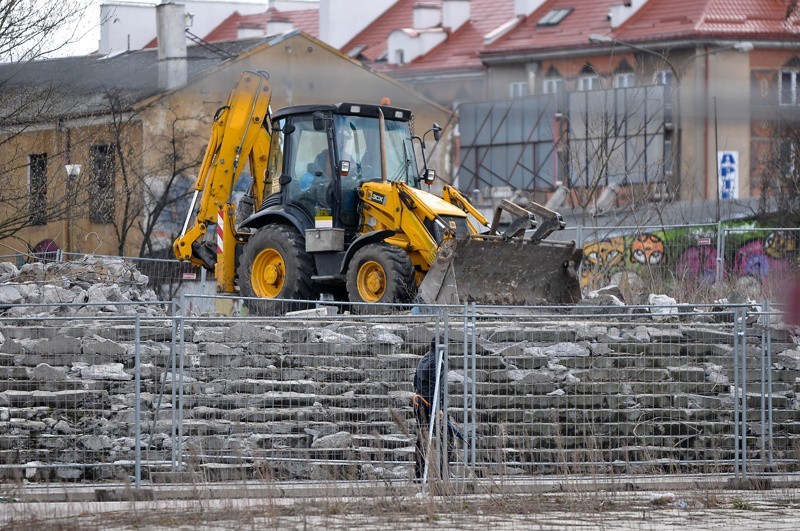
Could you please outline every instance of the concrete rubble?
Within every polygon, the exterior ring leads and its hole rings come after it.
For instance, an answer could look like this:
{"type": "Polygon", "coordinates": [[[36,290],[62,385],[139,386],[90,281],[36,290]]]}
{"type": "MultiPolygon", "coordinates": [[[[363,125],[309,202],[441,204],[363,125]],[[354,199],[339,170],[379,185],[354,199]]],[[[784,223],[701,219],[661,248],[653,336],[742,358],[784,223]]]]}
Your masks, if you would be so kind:
{"type": "Polygon", "coordinates": [[[148,277],[140,273],[135,267],[121,258],[86,256],[79,260],[68,262],[26,263],[20,269],[8,262],[0,262],[0,308],[15,305],[19,306],[6,308],[5,316],[21,316],[34,314],[81,315],[98,313],[130,314],[136,312],[135,305],[126,307],[123,303],[143,303],[157,300],[155,292],[148,288],[148,277]]]}
{"type": "MultiPolygon", "coordinates": [[[[143,443],[149,459],[171,461],[172,389],[183,389],[183,446],[187,465],[211,480],[258,477],[260,468],[252,464],[262,458],[275,477],[291,479],[392,478],[413,476],[414,422],[410,407],[412,373],[434,335],[433,324],[399,318],[389,324],[351,317],[346,320],[278,321],[187,320],[185,330],[184,377],[173,375],[169,322],[158,319],[143,325],[141,396],[143,443]],[[229,464],[230,456],[247,457],[246,464],[229,464]]],[[[495,463],[501,453],[517,474],[531,473],[530,462],[542,466],[581,459],[582,451],[597,446],[621,471],[632,467],[625,460],[657,459],[665,462],[725,458],[732,449],[733,343],[730,323],[689,322],[661,314],[658,321],[642,315],[626,320],[519,319],[511,325],[506,319],[483,320],[476,331],[476,369],[464,371],[462,324],[451,324],[448,373],[452,413],[458,420],[464,383],[477,389],[479,457],[495,463]]],[[[29,321],[15,326],[0,323],[0,369],[5,377],[0,395],[0,458],[25,465],[19,472],[29,481],[117,480],[129,476],[135,445],[133,336],[129,327],[76,317],[65,322],[29,321]]],[[[800,384],[800,350],[792,335],[777,327],[773,335],[773,393],[776,460],[795,456],[794,435],[800,428],[798,392],[800,384]]],[[[761,353],[752,342],[761,336],[757,328],[748,331],[748,367],[757,372],[761,353]]]]}
{"type": "MultiPolygon", "coordinates": [[[[145,316],[140,332],[142,442],[149,460],[169,463],[177,441],[172,438],[173,390],[183,390],[183,435],[180,441],[187,467],[211,481],[259,477],[267,466],[270,477],[291,479],[392,478],[413,476],[415,426],[410,406],[412,372],[435,334],[434,320],[410,314],[382,321],[348,316],[306,315],[304,320],[186,319],[181,360],[173,356],[172,324],[162,310],[139,304],[156,300],[143,275],[119,259],[88,259],[75,263],[0,265],[0,308],[9,319],[0,323],[0,462],[21,466],[0,470],[7,480],[22,476],[27,481],[117,480],[130,477],[135,443],[135,331],[130,321],[110,321],[103,318],[135,312],[145,316]],[[171,367],[185,366],[182,376],[171,367]]],[[[649,308],[632,311],[623,306],[624,294],[634,282],[629,279],[623,290],[610,285],[587,298],[602,310],[580,305],[560,317],[480,318],[475,334],[475,369],[464,371],[464,323],[450,324],[448,376],[452,410],[457,419],[465,384],[477,392],[479,458],[491,463],[486,472],[531,473],[532,467],[581,462],[591,447],[621,471],[636,471],[634,463],[650,459],[664,463],[727,459],[732,451],[733,363],[735,338],[732,323],[707,312],[681,308],[667,295],[649,294],[649,308]]],[[[790,328],[773,326],[773,413],[778,423],[774,444],[777,459],[796,459],[795,434],[800,431],[800,350],[790,328]]],[[[758,318],[747,322],[747,366],[754,371],[763,359],[757,343],[764,325],[758,318]]]]}

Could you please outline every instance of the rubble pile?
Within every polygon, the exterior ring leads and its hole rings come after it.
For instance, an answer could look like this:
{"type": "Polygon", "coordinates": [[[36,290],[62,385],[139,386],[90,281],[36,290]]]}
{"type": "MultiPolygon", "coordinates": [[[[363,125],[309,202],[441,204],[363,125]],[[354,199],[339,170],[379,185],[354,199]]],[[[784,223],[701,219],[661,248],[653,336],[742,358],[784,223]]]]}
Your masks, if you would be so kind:
{"type": "MultiPolygon", "coordinates": [[[[172,438],[173,388],[182,388],[183,436],[180,443],[188,467],[207,481],[260,477],[261,465],[270,467],[270,477],[298,479],[403,478],[413,477],[415,426],[410,406],[412,374],[437,330],[430,322],[319,319],[303,321],[244,321],[189,319],[182,330],[184,373],[173,362],[173,335],[168,318],[148,318],[140,331],[142,440],[147,459],[168,464],[176,441],[172,438]]],[[[464,370],[465,327],[455,323],[448,328],[450,412],[459,423],[465,383],[477,393],[477,453],[491,473],[523,474],[584,461],[590,448],[596,458],[616,465],[620,472],[635,471],[641,462],[692,464],[734,458],[735,336],[729,323],[681,322],[674,316],[655,313],[626,319],[479,321],[475,339],[475,369],[464,370]]],[[[131,475],[135,444],[136,379],[134,326],[92,317],[76,317],[65,322],[35,321],[0,327],[0,372],[6,379],[0,394],[0,462],[24,466],[16,472],[29,481],[117,480],[131,475]]],[[[780,325],[772,328],[772,402],[775,421],[772,446],[776,460],[796,460],[796,434],[800,428],[800,354],[795,336],[780,325]]],[[[748,322],[746,352],[750,378],[756,378],[762,357],[760,324],[748,322]]],[[[759,447],[751,441],[749,458],[757,459],[759,447]]],[[[760,389],[758,379],[748,383],[749,393],[760,389]]],[[[7,468],[0,477],[13,478],[15,471],[7,468]]],[[[147,473],[167,472],[155,465],[147,473]]]]}
{"type": "Polygon", "coordinates": [[[19,269],[12,263],[0,261],[0,308],[5,308],[4,315],[13,317],[35,314],[76,315],[99,313],[134,313],[143,311],[134,304],[158,300],[155,292],[148,288],[148,277],[140,273],[135,267],[121,258],[86,256],[79,260],[67,262],[27,263],[19,269]],[[125,303],[135,303],[126,307],[125,303]]]}

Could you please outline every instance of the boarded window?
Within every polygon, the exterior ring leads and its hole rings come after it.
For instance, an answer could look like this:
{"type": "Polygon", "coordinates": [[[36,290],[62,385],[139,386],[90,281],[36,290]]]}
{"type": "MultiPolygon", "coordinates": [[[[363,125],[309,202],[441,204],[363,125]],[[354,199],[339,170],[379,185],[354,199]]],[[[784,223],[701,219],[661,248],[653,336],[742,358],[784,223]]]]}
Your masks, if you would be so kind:
{"type": "Polygon", "coordinates": [[[505,101],[464,103],[459,106],[462,162],[457,179],[459,190],[470,194],[476,189],[481,190],[487,187],[507,187],[524,190],[551,190],[561,179],[561,171],[555,149],[554,119],[556,114],[556,99],[551,95],[510,99],[505,101]]]}
{"type": "Polygon", "coordinates": [[[28,194],[29,198],[28,209],[30,222],[34,225],[43,225],[47,223],[46,209],[47,205],[47,154],[29,154],[28,194]]]}
{"type": "Polygon", "coordinates": [[[115,182],[114,173],[115,169],[114,146],[110,144],[92,145],[91,150],[92,172],[91,192],[89,202],[90,210],[89,217],[92,222],[99,223],[111,223],[114,219],[115,204],[114,187],[115,182]]]}
{"type": "Polygon", "coordinates": [[[674,170],[669,159],[671,146],[665,148],[665,87],[651,86],[570,94],[569,109],[571,184],[575,187],[593,187],[611,184],[648,183],[664,181],[665,173],[674,170]]]}

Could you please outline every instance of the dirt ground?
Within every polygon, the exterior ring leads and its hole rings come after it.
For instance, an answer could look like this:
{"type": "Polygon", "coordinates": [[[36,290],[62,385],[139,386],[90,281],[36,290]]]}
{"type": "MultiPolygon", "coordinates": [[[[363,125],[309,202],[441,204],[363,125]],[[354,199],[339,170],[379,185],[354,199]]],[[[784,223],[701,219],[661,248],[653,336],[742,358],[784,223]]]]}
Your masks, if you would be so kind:
{"type": "Polygon", "coordinates": [[[363,498],[350,498],[330,496],[313,498],[229,499],[164,500],[129,502],[27,502],[4,498],[5,503],[0,504],[0,528],[12,530],[70,529],[207,529],[211,530],[266,529],[304,530],[309,529],[421,530],[426,529],[608,529],[631,530],[797,529],[800,518],[800,488],[763,491],[706,490],[696,489],[683,492],[591,492],[476,495],[436,497],[398,495],[363,498]]]}

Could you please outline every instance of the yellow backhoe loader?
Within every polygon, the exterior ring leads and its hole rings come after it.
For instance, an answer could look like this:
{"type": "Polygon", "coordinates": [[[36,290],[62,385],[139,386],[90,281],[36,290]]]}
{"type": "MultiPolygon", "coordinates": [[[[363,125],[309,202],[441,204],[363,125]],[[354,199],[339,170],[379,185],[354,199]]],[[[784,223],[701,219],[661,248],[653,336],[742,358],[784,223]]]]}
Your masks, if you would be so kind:
{"type": "Polygon", "coordinates": [[[560,215],[534,203],[529,211],[507,202],[499,207],[491,224],[457,189],[445,184],[441,197],[421,189],[434,183],[435,171],[427,169],[424,138],[431,132],[438,142],[442,130],[436,124],[420,138],[410,132],[411,111],[382,104],[349,103],[295,106],[272,113],[269,108],[271,89],[266,73],[244,71],[224,106],[215,114],[212,131],[182,234],[173,244],[176,257],[215,271],[219,291],[257,298],[246,303],[253,313],[271,313],[279,308],[275,299],[316,300],[322,293],[333,294],[337,300],[385,304],[415,300],[426,303],[461,303],[468,301],[502,304],[570,303],[581,299],[576,269],[583,255],[574,243],[544,242],[549,233],[565,227],[560,215]],[[234,206],[231,190],[248,161],[253,182],[248,193],[234,206]],[[498,232],[501,209],[511,213],[513,221],[503,233],[498,232]]]}

